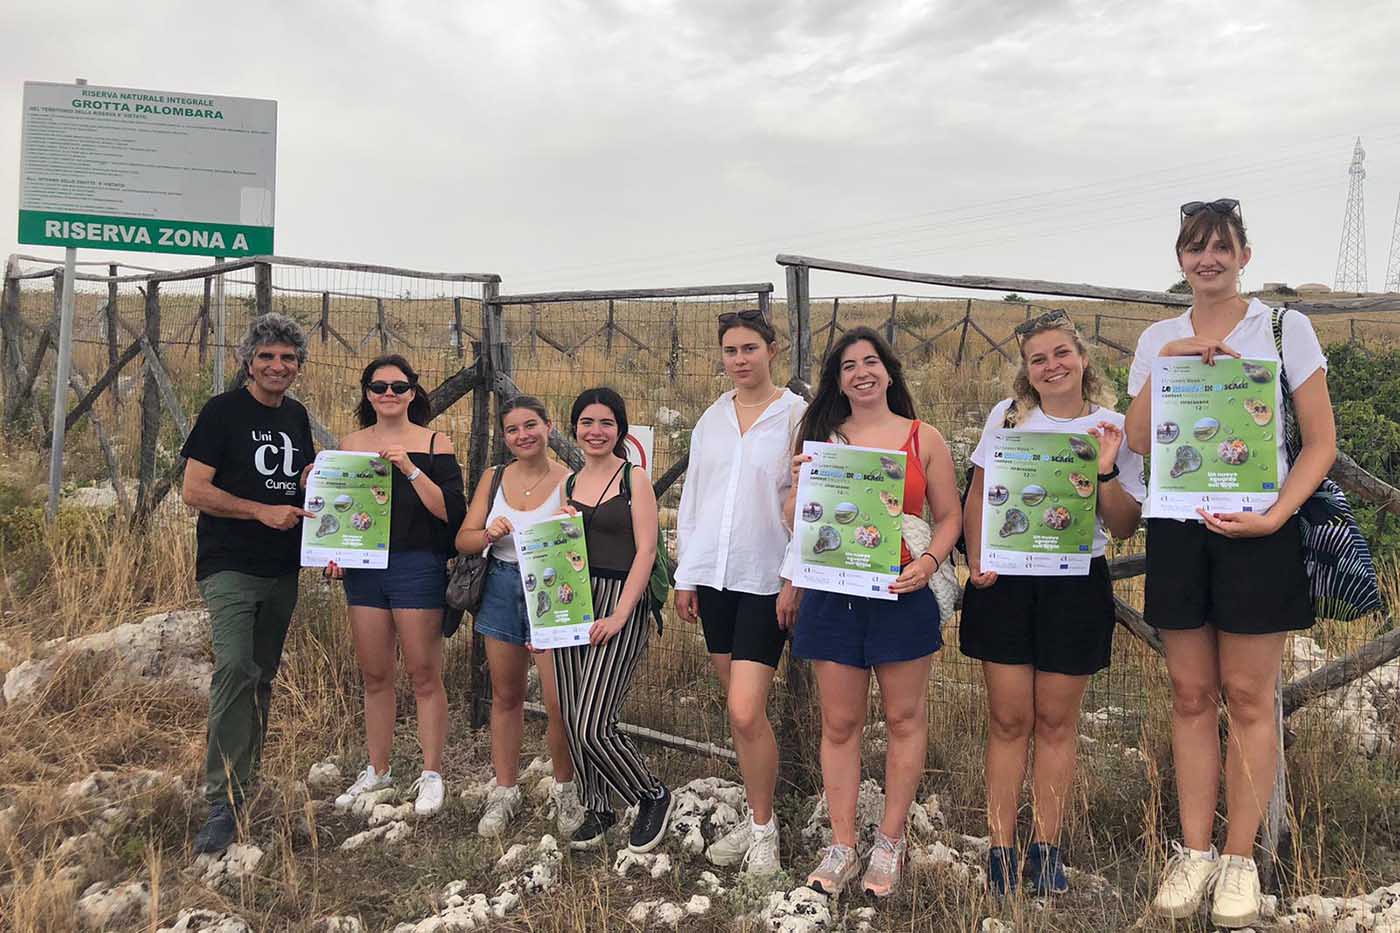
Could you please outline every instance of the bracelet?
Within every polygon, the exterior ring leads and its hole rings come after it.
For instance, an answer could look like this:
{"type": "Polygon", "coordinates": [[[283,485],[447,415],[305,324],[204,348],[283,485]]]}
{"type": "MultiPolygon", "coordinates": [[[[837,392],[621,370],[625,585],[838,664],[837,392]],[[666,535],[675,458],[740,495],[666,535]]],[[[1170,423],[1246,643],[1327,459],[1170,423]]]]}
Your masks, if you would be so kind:
{"type": "Polygon", "coordinates": [[[928,556],[933,559],[934,565],[933,572],[937,572],[937,571],[942,562],[929,550],[924,551],[919,557],[928,556]]]}
{"type": "Polygon", "coordinates": [[[1119,465],[1115,464],[1110,472],[1098,474],[1097,478],[1099,483],[1106,483],[1118,477],[1120,473],[1119,465]]]}
{"type": "Polygon", "coordinates": [[[416,467],[411,474],[407,474],[406,478],[410,483],[416,481],[422,474],[421,468],[416,467]]]}

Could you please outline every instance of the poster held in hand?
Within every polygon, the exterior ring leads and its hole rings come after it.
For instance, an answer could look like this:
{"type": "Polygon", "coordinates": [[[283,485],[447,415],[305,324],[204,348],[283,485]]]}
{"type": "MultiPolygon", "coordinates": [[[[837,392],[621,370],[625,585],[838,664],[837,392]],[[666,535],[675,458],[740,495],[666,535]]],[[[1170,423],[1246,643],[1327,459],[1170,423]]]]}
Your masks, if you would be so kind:
{"type": "Polygon", "coordinates": [[[795,586],[892,601],[898,597],[888,589],[900,573],[903,512],[903,490],[908,458],[903,451],[807,441],[802,450],[813,459],[803,464],[798,477],[794,536],[800,550],[795,586]]]}
{"type": "Polygon", "coordinates": [[[983,572],[993,571],[1005,575],[1073,576],[1089,574],[1096,523],[1098,445],[1090,435],[997,429],[990,435],[991,451],[984,475],[980,565],[983,572]]]}
{"type": "Polygon", "coordinates": [[[1280,397],[1277,360],[1220,358],[1208,366],[1195,357],[1161,357],[1154,361],[1151,386],[1152,450],[1149,490],[1152,517],[1201,520],[1197,507],[1212,512],[1264,512],[1277,500],[1283,450],[1278,440],[1280,397]]]}
{"type": "Polygon", "coordinates": [[[574,515],[543,520],[513,532],[522,584],[529,616],[531,644],[538,649],[565,647],[588,643],[594,616],[589,567],[582,516],[574,515]]]}
{"type": "Polygon", "coordinates": [[[322,567],[333,561],[343,568],[382,569],[388,567],[392,489],[391,464],[387,459],[368,453],[330,450],[319,452],[307,480],[305,508],[314,515],[302,522],[301,565],[308,567],[322,567]]]}

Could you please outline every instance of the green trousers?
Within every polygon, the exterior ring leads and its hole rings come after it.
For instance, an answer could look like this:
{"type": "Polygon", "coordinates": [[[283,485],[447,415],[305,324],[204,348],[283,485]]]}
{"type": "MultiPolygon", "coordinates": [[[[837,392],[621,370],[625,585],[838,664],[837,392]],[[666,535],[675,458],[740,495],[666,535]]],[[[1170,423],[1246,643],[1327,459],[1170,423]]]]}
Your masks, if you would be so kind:
{"type": "Polygon", "coordinates": [[[294,572],[280,577],[262,577],[222,570],[207,577],[198,584],[210,614],[214,663],[209,702],[205,793],[209,803],[224,802],[240,805],[256,778],[267,727],[272,688],[298,593],[298,574],[294,572]]]}

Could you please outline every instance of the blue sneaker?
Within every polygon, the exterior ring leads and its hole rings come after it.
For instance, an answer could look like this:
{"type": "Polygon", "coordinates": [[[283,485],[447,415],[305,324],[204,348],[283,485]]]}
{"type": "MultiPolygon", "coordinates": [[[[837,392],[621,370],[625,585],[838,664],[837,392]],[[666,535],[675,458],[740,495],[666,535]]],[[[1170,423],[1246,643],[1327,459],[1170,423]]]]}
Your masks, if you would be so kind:
{"type": "Polygon", "coordinates": [[[999,898],[1015,891],[1019,880],[1017,851],[1012,847],[994,847],[989,850],[987,875],[989,892],[994,896],[999,898]]]}
{"type": "Polygon", "coordinates": [[[1025,877],[1035,896],[1063,895],[1069,891],[1069,885],[1058,846],[1042,842],[1032,843],[1027,853],[1024,868],[1025,877]]]}

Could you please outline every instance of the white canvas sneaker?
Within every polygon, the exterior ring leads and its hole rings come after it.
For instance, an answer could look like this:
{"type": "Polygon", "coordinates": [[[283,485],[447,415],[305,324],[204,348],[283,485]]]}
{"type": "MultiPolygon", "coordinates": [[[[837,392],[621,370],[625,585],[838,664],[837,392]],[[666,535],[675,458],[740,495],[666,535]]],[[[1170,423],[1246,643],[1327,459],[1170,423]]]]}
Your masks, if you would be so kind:
{"type": "Polygon", "coordinates": [[[742,871],[747,877],[762,878],[772,876],[781,870],[779,836],[776,820],[774,820],[771,829],[751,830],[751,843],[742,860],[742,871]]]}
{"type": "Polygon", "coordinates": [[[444,803],[445,789],[443,780],[439,772],[424,770],[414,785],[417,795],[414,806],[414,814],[420,817],[429,817],[440,811],[444,803]]]}
{"type": "Polygon", "coordinates": [[[706,858],[713,864],[720,867],[728,867],[740,863],[746,856],[752,844],[753,836],[751,819],[745,816],[736,827],[718,839],[708,847],[705,853],[706,858]]]}
{"type": "Polygon", "coordinates": [[[580,799],[576,780],[562,783],[556,782],[550,791],[550,797],[555,809],[556,823],[561,839],[567,839],[582,826],[586,812],[580,799]]]}
{"type": "Polygon", "coordinates": [[[1153,909],[1160,916],[1176,919],[1187,918],[1195,914],[1222,864],[1214,847],[1207,853],[1186,848],[1173,841],[1174,854],[1168,861],[1162,882],[1153,901],[1153,909]]]}
{"type": "Polygon", "coordinates": [[[361,794],[385,788],[392,784],[392,778],[391,769],[381,774],[377,772],[371,763],[359,775],[346,791],[339,795],[334,802],[335,808],[341,810],[349,809],[361,794]]]}
{"type": "Polygon", "coordinates": [[[1226,928],[1238,928],[1252,925],[1258,921],[1260,911],[1261,891],[1256,864],[1253,859],[1236,855],[1223,855],[1216,879],[1210,919],[1215,925],[1226,928]]]}
{"type": "Polygon", "coordinates": [[[493,837],[501,835],[520,808],[522,797],[519,785],[510,787],[493,787],[487,798],[484,812],[478,824],[478,834],[485,837],[493,837]]]}

